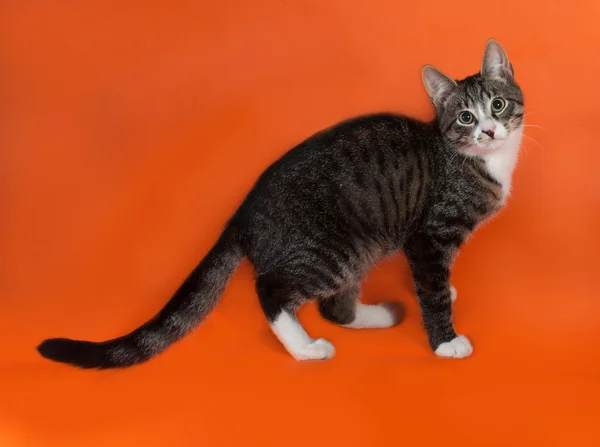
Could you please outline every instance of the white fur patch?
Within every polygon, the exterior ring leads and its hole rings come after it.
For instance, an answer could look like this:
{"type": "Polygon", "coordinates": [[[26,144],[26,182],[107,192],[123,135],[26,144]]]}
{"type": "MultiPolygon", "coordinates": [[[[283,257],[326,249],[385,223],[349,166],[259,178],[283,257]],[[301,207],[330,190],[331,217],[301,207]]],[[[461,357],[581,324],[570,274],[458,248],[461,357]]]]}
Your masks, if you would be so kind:
{"type": "Polygon", "coordinates": [[[439,345],[435,352],[435,354],[441,357],[456,358],[463,358],[472,355],[473,349],[470,342],[465,336],[459,335],[449,342],[446,342],[439,345]]]}
{"type": "Polygon", "coordinates": [[[457,297],[457,291],[455,287],[451,285],[450,288],[450,298],[452,303],[454,303],[457,297]]]}
{"type": "Polygon", "coordinates": [[[351,323],[344,325],[344,327],[357,329],[368,328],[385,328],[390,327],[396,324],[398,320],[397,316],[391,307],[383,304],[372,305],[368,305],[357,302],[355,310],[355,320],[351,323]]]}
{"type": "Polygon", "coordinates": [[[522,127],[512,132],[499,148],[483,155],[484,160],[489,174],[501,184],[504,196],[502,201],[506,201],[510,193],[513,172],[518,158],[519,148],[522,136],[522,127]]]}
{"type": "Polygon", "coordinates": [[[275,321],[271,325],[272,330],[290,354],[297,360],[317,360],[328,359],[334,356],[335,352],[334,346],[326,340],[322,339],[313,340],[306,332],[302,326],[295,317],[286,311],[282,311],[275,321]]]}
{"type": "Polygon", "coordinates": [[[477,118],[479,123],[483,123],[486,118],[486,113],[485,113],[481,104],[477,104],[477,118]]]}

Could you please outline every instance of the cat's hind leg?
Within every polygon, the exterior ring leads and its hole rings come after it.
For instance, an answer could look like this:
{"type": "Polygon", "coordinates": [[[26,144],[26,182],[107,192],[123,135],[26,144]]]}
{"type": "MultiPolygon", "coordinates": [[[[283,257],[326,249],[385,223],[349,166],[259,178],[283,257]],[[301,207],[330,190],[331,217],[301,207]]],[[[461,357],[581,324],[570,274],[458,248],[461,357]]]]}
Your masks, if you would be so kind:
{"type": "Polygon", "coordinates": [[[306,294],[294,289],[287,285],[285,279],[276,275],[262,275],[257,278],[257,291],[261,305],[273,332],[291,355],[297,360],[322,360],[332,358],[335,353],[335,348],[331,343],[322,338],[316,339],[311,338],[297,319],[295,313],[298,306],[307,299],[306,294]]]}
{"type": "Polygon", "coordinates": [[[318,302],[320,312],[323,317],[328,320],[345,327],[357,329],[372,328],[387,328],[395,325],[401,320],[402,308],[396,303],[364,304],[359,301],[359,285],[346,288],[331,296],[320,298],[318,302]]]}

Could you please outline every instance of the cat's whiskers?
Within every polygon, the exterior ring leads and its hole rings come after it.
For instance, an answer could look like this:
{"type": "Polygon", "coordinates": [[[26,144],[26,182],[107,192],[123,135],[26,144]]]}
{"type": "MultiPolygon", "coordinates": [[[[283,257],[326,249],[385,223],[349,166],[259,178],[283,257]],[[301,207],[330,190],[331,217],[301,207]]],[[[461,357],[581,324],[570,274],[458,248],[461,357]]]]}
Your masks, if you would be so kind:
{"type": "Polygon", "coordinates": [[[453,162],[458,156],[459,155],[461,154],[459,150],[456,150],[454,154],[451,156],[450,161],[451,162],[453,162]]]}
{"type": "MultiPolygon", "coordinates": [[[[524,133],[523,132],[522,136],[533,142],[539,149],[542,149],[542,147],[535,139],[524,133]]],[[[529,150],[528,145],[523,144],[522,146],[521,144],[521,150],[525,157],[527,159],[529,152],[528,153],[529,150]]]]}
{"type": "Polygon", "coordinates": [[[548,131],[548,129],[542,126],[534,124],[522,124],[522,127],[538,128],[544,130],[544,131],[548,131]]]}
{"type": "Polygon", "coordinates": [[[537,140],[536,140],[532,137],[524,133],[521,135],[534,143],[541,149],[542,149],[542,147],[537,140]]]}
{"type": "Polygon", "coordinates": [[[554,109],[550,108],[543,108],[545,109],[540,109],[530,110],[523,114],[524,117],[529,115],[538,113],[547,111],[551,111],[554,109]]]}
{"type": "Polygon", "coordinates": [[[463,160],[463,163],[461,165],[461,170],[463,169],[466,162],[470,157],[466,156],[465,156],[463,160]]]}

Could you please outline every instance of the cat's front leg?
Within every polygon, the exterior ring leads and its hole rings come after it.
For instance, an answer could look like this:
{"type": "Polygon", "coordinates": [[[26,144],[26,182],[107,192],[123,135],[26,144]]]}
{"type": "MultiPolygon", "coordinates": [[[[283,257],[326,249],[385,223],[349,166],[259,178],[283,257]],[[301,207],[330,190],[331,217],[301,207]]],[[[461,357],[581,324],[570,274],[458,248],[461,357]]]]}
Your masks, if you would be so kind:
{"type": "Polygon", "coordinates": [[[457,294],[450,283],[450,269],[457,247],[453,244],[444,244],[442,240],[425,234],[417,234],[408,241],[405,251],[410,265],[417,295],[421,309],[424,324],[430,344],[437,356],[444,357],[462,358],[471,355],[473,350],[469,341],[465,336],[457,334],[454,328],[452,318],[452,303],[457,294]]]}

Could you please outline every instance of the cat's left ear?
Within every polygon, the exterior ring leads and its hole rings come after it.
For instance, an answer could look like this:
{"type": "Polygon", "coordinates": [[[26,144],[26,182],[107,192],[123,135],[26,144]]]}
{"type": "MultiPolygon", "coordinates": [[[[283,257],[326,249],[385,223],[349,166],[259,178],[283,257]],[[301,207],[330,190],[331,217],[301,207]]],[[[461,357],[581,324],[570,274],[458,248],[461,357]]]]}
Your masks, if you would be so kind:
{"type": "Polygon", "coordinates": [[[429,96],[436,107],[439,107],[442,103],[444,98],[457,84],[454,80],[432,66],[427,65],[422,68],[422,80],[429,96]]]}
{"type": "Polygon", "coordinates": [[[512,66],[505,51],[499,43],[494,39],[489,39],[486,45],[483,59],[481,67],[481,75],[485,77],[503,80],[509,79],[513,77],[514,71],[512,66]]]}

